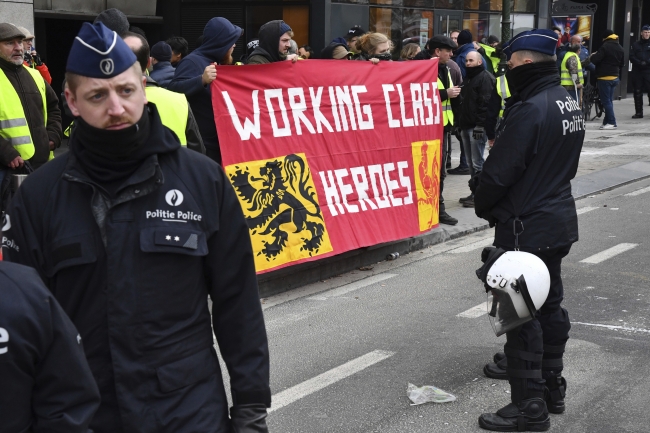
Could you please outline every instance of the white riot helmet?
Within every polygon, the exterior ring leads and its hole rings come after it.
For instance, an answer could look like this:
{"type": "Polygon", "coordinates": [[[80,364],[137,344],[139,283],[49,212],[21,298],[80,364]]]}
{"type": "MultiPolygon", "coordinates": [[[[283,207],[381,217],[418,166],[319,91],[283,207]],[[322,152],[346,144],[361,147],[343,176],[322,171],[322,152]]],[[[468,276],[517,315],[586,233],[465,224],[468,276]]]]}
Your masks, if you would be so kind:
{"type": "Polygon", "coordinates": [[[520,251],[511,251],[507,252],[498,248],[490,247],[483,250],[482,257],[484,266],[476,271],[477,275],[484,283],[488,297],[488,314],[496,335],[499,336],[518,327],[532,319],[537,311],[546,301],[550,287],[550,274],[544,262],[535,255],[520,251]]]}

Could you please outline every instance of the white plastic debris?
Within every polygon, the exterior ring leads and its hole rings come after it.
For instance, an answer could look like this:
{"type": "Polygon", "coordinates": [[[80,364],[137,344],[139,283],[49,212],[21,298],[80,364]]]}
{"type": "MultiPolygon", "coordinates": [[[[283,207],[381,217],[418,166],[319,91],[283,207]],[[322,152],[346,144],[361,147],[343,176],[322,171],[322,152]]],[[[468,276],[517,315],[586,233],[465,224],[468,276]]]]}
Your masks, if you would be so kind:
{"type": "Polygon", "coordinates": [[[455,396],[440,389],[434,386],[427,385],[420,387],[409,383],[407,389],[407,397],[414,403],[411,405],[418,405],[430,402],[439,403],[452,402],[456,400],[455,396]]]}

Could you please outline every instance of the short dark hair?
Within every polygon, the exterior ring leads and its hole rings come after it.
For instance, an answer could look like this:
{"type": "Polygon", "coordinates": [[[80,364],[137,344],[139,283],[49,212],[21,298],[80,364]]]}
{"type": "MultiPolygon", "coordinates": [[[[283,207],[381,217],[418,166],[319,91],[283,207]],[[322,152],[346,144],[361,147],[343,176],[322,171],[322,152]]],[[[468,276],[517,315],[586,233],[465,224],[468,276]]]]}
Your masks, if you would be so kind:
{"type": "MultiPolygon", "coordinates": [[[[142,36],[146,39],[146,34],[144,30],[139,27],[135,26],[130,26],[129,31],[129,32],[136,33],[142,36]]],[[[122,34],[121,36],[123,36],[122,34]]]]}
{"type": "Polygon", "coordinates": [[[553,26],[552,29],[554,31],[558,31],[558,32],[562,33],[562,29],[556,26],[553,26]]]}
{"type": "Polygon", "coordinates": [[[181,57],[186,57],[189,51],[189,46],[187,41],[185,38],[178,36],[172,36],[166,40],[166,43],[170,45],[172,49],[172,51],[178,54],[181,54],[181,57]]]}
{"type": "Polygon", "coordinates": [[[127,37],[134,37],[140,39],[143,45],[137,50],[132,50],[136,56],[137,60],[141,67],[143,73],[145,72],[149,63],[150,53],[150,48],[147,39],[143,36],[138,33],[127,31],[122,36],[123,40],[127,37]]]}
{"type": "Polygon", "coordinates": [[[557,55],[552,56],[542,53],[536,51],[526,50],[515,51],[521,56],[531,59],[535,63],[549,62],[553,62],[557,60],[557,55]]]}
{"type": "Polygon", "coordinates": [[[309,45],[304,45],[299,47],[300,48],[304,49],[305,51],[309,53],[309,57],[312,58],[314,57],[314,53],[312,49],[309,45]]]}

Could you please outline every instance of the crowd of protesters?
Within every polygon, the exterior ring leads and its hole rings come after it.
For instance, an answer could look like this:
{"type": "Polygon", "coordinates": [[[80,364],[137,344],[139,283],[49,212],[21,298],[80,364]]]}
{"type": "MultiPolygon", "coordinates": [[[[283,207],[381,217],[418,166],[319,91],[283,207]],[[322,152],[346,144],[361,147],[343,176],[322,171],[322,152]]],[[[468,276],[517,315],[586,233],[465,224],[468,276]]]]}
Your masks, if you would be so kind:
{"type": "MultiPolygon", "coordinates": [[[[321,59],[371,62],[438,60],[438,88],[442,105],[450,109],[444,113],[443,160],[440,189],[451,163],[451,136],[455,134],[461,146],[460,165],[447,173],[475,175],[482,171],[486,144],[493,145],[496,126],[511,95],[501,63],[502,46],[494,35],[477,42],[469,30],[453,30],[448,36],[435,35],[423,45],[408,39],[398,54],[389,36],[355,26],[317,53],[308,45],[297,46],[291,24],[277,19],[262,25],[256,37],[245,45],[245,53],[236,61],[232,56],[244,30],[222,17],[210,18],[194,51],[189,52],[187,40],[177,36],[151,44],[142,30],[129,24],[127,17],[115,8],[101,13],[92,25],[85,23],[72,47],[64,84],[64,106],[75,118],[67,134],[73,144],[66,165],[51,162],[47,186],[55,194],[79,206],[73,212],[76,223],[69,223],[53,208],[43,204],[48,193],[33,182],[20,190],[11,215],[23,217],[4,221],[2,226],[26,236],[20,240],[34,246],[11,250],[11,256],[37,269],[64,309],[52,298],[53,325],[62,328],[40,349],[78,347],[86,334],[97,356],[89,360],[90,371],[80,350],[69,354],[68,366],[79,364],[76,375],[56,378],[76,392],[87,403],[57,431],[81,431],[90,425],[90,416],[99,409],[94,425],[121,428],[115,414],[120,406],[143,403],[152,392],[161,404],[170,404],[163,392],[142,390],[141,401],[126,397],[117,377],[126,374],[107,368],[121,346],[157,340],[193,341],[198,348],[205,341],[189,326],[180,333],[171,328],[157,335],[128,335],[115,321],[131,307],[125,299],[113,299],[117,306],[108,306],[85,294],[82,279],[106,293],[130,285],[129,277],[141,272],[163,271],[189,263],[197,287],[205,285],[215,301],[214,326],[234,383],[232,421],[236,432],[266,432],[265,418],[270,399],[268,383],[268,350],[256,285],[247,227],[231,189],[216,163],[221,163],[220,145],[213,110],[210,84],[217,79],[217,65],[253,65],[321,59]],[[150,231],[151,239],[121,230],[119,224],[134,219],[129,207],[109,220],[105,217],[113,207],[136,200],[141,193],[154,191],[164,176],[177,189],[188,183],[200,190],[195,170],[219,188],[198,198],[203,211],[221,224],[219,235],[179,230],[172,234],[150,231]],[[106,85],[106,95],[115,91],[113,80],[124,75],[137,98],[120,116],[102,113],[78,95],[91,78],[106,85]],[[183,235],[185,261],[159,260],[152,268],[140,269],[136,260],[125,269],[110,268],[120,259],[117,244],[110,250],[107,230],[122,240],[137,243],[138,261],[148,252],[170,252],[183,235]],[[90,240],[75,231],[77,226],[94,227],[95,222],[102,227],[101,239],[90,240]],[[38,244],[62,227],[70,229],[62,243],[38,244]],[[65,281],[65,276],[81,297],[51,289],[65,281]],[[64,272],[67,266],[83,265],[84,273],[79,280],[64,272]],[[103,123],[101,116],[117,116],[123,124],[103,123]],[[202,256],[213,254],[218,264],[206,266],[202,256]],[[76,309],[81,298],[92,307],[87,312],[76,309]],[[75,337],[74,325],[63,316],[66,309],[81,333],[75,337]],[[80,386],[93,373],[98,385],[80,386]],[[218,284],[228,274],[233,283],[225,288],[218,284]],[[237,279],[248,281],[243,288],[235,288],[237,279]],[[218,301],[231,306],[237,314],[227,311],[218,301]],[[30,225],[35,221],[46,221],[47,227],[30,225]],[[195,152],[176,152],[182,145],[195,152]],[[41,257],[51,249],[53,257],[41,257]],[[90,58],[101,61],[86,65],[90,58]],[[61,172],[68,181],[60,182],[61,172]]],[[[51,160],[64,135],[59,100],[50,86],[53,77],[34,46],[35,35],[24,27],[0,22],[0,91],[3,105],[0,114],[0,183],[4,210],[10,173],[37,170],[51,160]]],[[[559,82],[577,102],[588,70],[594,73],[605,113],[602,129],[617,128],[612,101],[623,64],[623,50],[612,30],[604,33],[599,51],[589,55],[581,37],[558,29],[557,56],[559,82]]],[[[168,351],[170,365],[161,367],[157,378],[147,377],[169,391],[194,383],[198,402],[184,403],[183,410],[200,410],[207,390],[224,388],[221,384],[202,382],[219,368],[211,351],[172,362],[174,351],[168,351]]],[[[643,27],[642,38],[631,47],[635,75],[636,118],[642,117],[642,92],[650,90],[650,26],[643,27]]],[[[196,290],[194,305],[175,305],[178,317],[194,317],[192,325],[210,334],[207,310],[198,305],[203,292],[196,290]]],[[[149,368],[137,353],[124,349],[118,360],[132,377],[149,375],[149,368]]],[[[52,399],[37,381],[53,379],[29,378],[35,390],[31,404],[52,399]]],[[[440,194],[439,223],[453,225],[459,221],[447,213],[440,194]]],[[[35,273],[25,274],[35,292],[44,290],[35,273]]],[[[473,192],[460,200],[464,207],[475,207],[473,192]]],[[[47,417],[48,411],[36,407],[25,416],[47,417]]],[[[164,317],[164,309],[150,309],[151,321],[164,317]]],[[[110,112],[116,108],[111,101],[96,98],[110,112]]],[[[174,188],[174,199],[163,195],[160,200],[184,200],[174,188]]],[[[171,283],[162,277],[156,279],[162,288],[171,283]]],[[[2,277],[27,270],[0,271],[2,277]]],[[[217,418],[227,419],[229,415],[219,412],[217,418]]],[[[56,411],[76,410],[57,406],[56,411]]],[[[54,371],[60,366],[49,360],[54,371]]],[[[219,402],[220,411],[228,403],[219,402]]]]}

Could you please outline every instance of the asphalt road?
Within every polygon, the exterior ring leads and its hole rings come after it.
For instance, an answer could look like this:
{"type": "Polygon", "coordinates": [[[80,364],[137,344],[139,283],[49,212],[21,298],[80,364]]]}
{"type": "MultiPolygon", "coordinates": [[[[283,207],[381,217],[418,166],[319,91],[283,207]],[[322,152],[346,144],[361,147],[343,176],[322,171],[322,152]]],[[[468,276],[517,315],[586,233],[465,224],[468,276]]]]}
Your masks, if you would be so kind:
{"type": "MultiPolygon", "coordinates": [[[[508,382],[484,378],[481,368],[504,343],[506,337],[495,337],[483,308],[475,308],[486,301],[484,291],[474,272],[479,266],[482,247],[490,244],[491,232],[482,232],[373,266],[373,270],[354,272],[263,300],[271,350],[271,385],[275,401],[267,422],[272,433],[358,432],[478,432],[477,417],[482,413],[495,411],[510,401],[508,382]],[[456,396],[456,402],[411,406],[406,393],[407,384],[434,385],[456,396]]],[[[650,432],[650,269],[649,252],[650,180],[645,180],[579,201],[580,239],[563,263],[565,302],[573,325],[565,356],[565,376],[568,382],[566,414],[552,416],[552,432],[650,432]],[[624,195],[646,188],[646,192],[631,196],[624,195]]]]}

